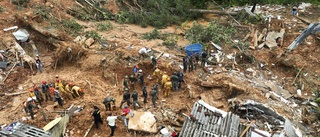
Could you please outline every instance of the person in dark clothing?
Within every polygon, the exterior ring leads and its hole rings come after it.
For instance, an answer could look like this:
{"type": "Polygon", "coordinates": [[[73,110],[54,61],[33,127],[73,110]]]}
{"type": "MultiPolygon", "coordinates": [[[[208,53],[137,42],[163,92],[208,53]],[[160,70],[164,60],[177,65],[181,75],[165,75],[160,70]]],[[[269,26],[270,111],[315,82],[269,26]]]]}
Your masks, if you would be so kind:
{"type": "Polygon", "coordinates": [[[146,89],[146,86],[144,86],[142,90],[143,95],[144,99],[144,104],[148,103],[147,102],[148,93],[146,89]]]}
{"type": "Polygon", "coordinates": [[[178,87],[180,90],[182,82],[184,82],[184,78],[183,80],[184,74],[181,72],[179,70],[177,74],[178,78],[178,87]]]}
{"type": "Polygon", "coordinates": [[[100,109],[96,106],[94,106],[94,110],[92,114],[92,115],[94,118],[94,123],[97,130],[99,127],[99,123],[101,123],[102,125],[103,122],[101,118],[100,111],[100,109]]]}
{"type": "Polygon", "coordinates": [[[154,69],[157,65],[157,59],[154,57],[152,57],[152,63],[154,69]]]}
{"type": "Polygon", "coordinates": [[[194,58],[192,54],[189,58],[189,62],[188,60],[189,64],[189,72],[193,71],[193,66],[194,68],[193,64],[194,66],[194,60],[193,62],[194,58]]]}
{"type": "Polygon", "coordinates": [[[59,91],[59,87],[57,86],[54,91],[54,97],[55,101],[58,101],[58,104],[61,106],[63,106],[63,103],[61,95],[59,91]]]}
{"type": "Polygon", "coordinates": [[[52,100],[52,99],[49,92],[49,86],[44,80],[42,83],[41,89],[42,87],[42,91],[45,96],[46,100],[46,103],[48,100],[52,100]]]}
{"type": "Polygon", "coordinates": [[[41,60],[40,60],[38,55],[37,55],[35,60],[36,62],[36,66],[39,70],[40,73],[42,73],[42,64],[41,60]]]}
{"type": "Polygon", "coordinates": [[[35,86],[34,89],[34,93],[39,104],[40,104],[40,106],[43,101],[42,95],[39,90],[37,86],[35,86]]]}
{"type": "Polygon", "coordinates": [[[35,104],[33,99],[32,98],[28,98],[27,107],[26,107],[29,113],[30,113],[31,119],[34,119],[34,113],[33,108],[37,108],[37,106],[35,104]]]}
{"type": "Polygon", "coordinates": [[[144,85],[144,78],[141,68],[138,73],[138,81],[140,84],[141,89],[144,85]]]}
{"type": "Polygon", "coordinates": [[[137,78],[133,75],[132,74],[129,78],[131,89],[134,90],[134,85],[137,80],[137,78]]]}
{"type": "Polygon", "coordinates": [[[177,91],[178,89],[178,77],[176,72],[175,71],[171,77],[170,76],[172,84],[172,89],[173,91],[177,91]]]}
{"type": "Polygon", "coordinates": [[[186,73],[188,66],[188,59],[186,55],[183,59],[183,69],[184,73],[186,73]]]}
{"type": "Polygon", "coordinates": [[[125,76],[123,83],[123,88],[129,88],[129,83],[128,76],[125,76]]]}
{"type": "Polygon", "coordinates": [[[141,109],[141,105],[138,100],[138,94],[136,90],[134,90],[131,96],[133,100],[133,106],[135,111],[136,109],[136,105],[138,104],[141,109]]]}
{"type": "Polygon", "coordinates": [[[201,65],[202,67],[205,66],[205,65],[207,61],[207,56],[208,54],[204,51],[201,56],[202,60],[201,61],[201,65]]]}
{"type": "Polygon", "coordinates": [[[195,55],[195,59],[194,62],[195,60],[194,65],[195,71],[197,69],[200,56],[199,53],[196,53],[195,55]]]}
{"type": "Polygon", "coordinates": [[[156,83],[153,87],[153,89],[155,89],[158,94],[158,88],[159,90],[158,85],[158,83],[156,83]]]}
{"type": "Polygon", "coordinates": [[[122,106],[126,101],[127,103],[127,105],[130,106],[130,94],[128,89],[126,87],[125,92],[123,95],[123,100],[121,101],[120,108],[122,108],[122,106]]]}
{"type": "Polygon", "coordinates": [[[152,103],[155,109],[156,106],[156,100],[158,99],[157,94],[157,92],[154,88],[151,93],[152,101],[152,103]]]}
{"type": "Polygon", "coordinates": [[[103,104],[105,105],[106,111],[110,110],[111,112],[111,101],[115,107],[116,104],[115,103],[116,99],[114,97],[108,96],[104,99],[103,104]]]}

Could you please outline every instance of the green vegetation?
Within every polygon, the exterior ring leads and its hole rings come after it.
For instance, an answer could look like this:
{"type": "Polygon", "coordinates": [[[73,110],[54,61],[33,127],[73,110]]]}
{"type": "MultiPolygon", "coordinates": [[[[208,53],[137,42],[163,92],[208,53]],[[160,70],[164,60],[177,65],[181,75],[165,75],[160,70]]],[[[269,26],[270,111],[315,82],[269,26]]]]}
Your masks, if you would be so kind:
{"type": "MultiPolygon", "coordinates": [[[[251,4],[256,1],[257,3],[262,4],[280,4],[284,5],[289,4],[296,4],[302,1],[300,0],[248,0],[250,1],[246,0],[215,0],[216,2],[225,6],[236,5],[238,5],[242,6],[247,4],[251,4]]],[[[309,2],[315,4],[319,4],[320,2],[317,0],[303,0],[303,2],[309,2]]]]}
{"type": "Polygon", "coordinates": [[[199,24],[196,22],[194,22],[192,27],[186,31],[185,38],[189,40],[190,40],[191,43],[199,43],[203,44],[207,43],[211,41],[218,44],[229,43],[232,41],[231,36],[235,34],[237,30],[232,27],[226,27],[218,24],[218,23],[214,21],[212,22],[211,22],[206,26],[199,24]]]}
{"type": "Polygon", "coordinates": [[[86,31],[85,33],[85,37],[88,38],[92,38],[96,40],[100,40],[101,38],[101,37],[96,31],[90,30],[92,31],[86,31]]]}
{"type": "Polygon", "coordinates": [[[16,5],[17,5],[21,6],[26,7],[27,3],[31,1],[29,0],[10,0],[10,2],[16,5]]]}
{"type": "Polygon", "coordinates": [[[160,33],[157,29],[153,29],[152,32],[143,34],[142,37],[144,39],[148,40],[157,39],[161,39],[162,37],[161,31],[160,33]]]}
{"type": "Polygon", "coordinates": [[[3,12],[4,10],[4,9],[0,4],[0,12],[3,12]]]}
{"type": "Polygon", "coordinates": [[[49,19],[51,10],[51,8],[49,7],[37,5],[34,11],[34,14],[39,17],[43,20],[49,19]]]}
{"type": "Polygon", "coordinates": [[[98,30],[103,31],[107,31],[112,29],[113,27],[113,25],[108,21],[104,22],[106,23],[98,23],[97,26],[98,30]]]}
{"type": "Polygon", "coordinates": [[[63,27],[72,35],[75,36],[79,35],[83,29],[83,26],[77,23],[74,19],[69,19],[71,20],[62,20],[62,22],[61,22],[63,27]]]}
{"type": "Polygon", "coordinates": [[[176,35],[171,35],[167,37],[166,37],[162,44],[163,45],[164,45],[170,49],[173,49],[177,44],[178,36],[176,35]]]}

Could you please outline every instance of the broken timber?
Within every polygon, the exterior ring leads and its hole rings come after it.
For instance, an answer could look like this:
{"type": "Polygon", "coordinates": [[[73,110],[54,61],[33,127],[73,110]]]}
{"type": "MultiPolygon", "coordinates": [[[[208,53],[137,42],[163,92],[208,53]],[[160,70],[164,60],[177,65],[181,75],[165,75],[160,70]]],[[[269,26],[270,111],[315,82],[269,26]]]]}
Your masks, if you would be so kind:
{"type": "Polygon", "coordinates": [[[227,12],[216,10],[212,10],[198,9],[189,9],[190,12],[207,13],[217,14],[224,15],[234,15],[234,16],[239,14],[236,12],[227,12]]]}
{"type": "Polygon", "coordinates": [[[86,132],[84,136],[85,137],[87,137],[90,131],[94,124],[94,123],[93,121],[89,128],[86,132]]]}

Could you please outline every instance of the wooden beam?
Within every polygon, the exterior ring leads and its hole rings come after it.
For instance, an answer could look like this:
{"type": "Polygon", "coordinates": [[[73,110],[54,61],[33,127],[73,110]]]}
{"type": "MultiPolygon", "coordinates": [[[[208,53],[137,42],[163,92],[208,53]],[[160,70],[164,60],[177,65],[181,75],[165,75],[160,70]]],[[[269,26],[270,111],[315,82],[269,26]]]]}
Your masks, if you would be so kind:
{"type": "Polygon", "coordinates": [[[249,129],[255,122],[256,121],[250,121],[252,122],[248,125],[247,126],[244,131],[243,131],[239,137],[243,137],[245,134],[249,129]]]}
{"type": "Polygon", "coordinates": [[[92,122],[92,123],[86,132],[84,136],[85,137],[87,137],[90,131],[94,124],[94,122],[92,122]]]}

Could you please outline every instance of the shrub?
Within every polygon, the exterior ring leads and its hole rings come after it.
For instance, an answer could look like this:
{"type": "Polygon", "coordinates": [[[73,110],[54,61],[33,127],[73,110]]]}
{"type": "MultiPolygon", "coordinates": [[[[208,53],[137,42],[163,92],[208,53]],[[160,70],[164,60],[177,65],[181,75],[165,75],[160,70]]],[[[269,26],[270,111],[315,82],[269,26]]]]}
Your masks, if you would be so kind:
{"type": "Polygon", "coordinates": [[[98,23],[97,26],[98,30],[105,31],[107,31],[113,28],[113,25],[108,21],[104,22],[106,23],[98,23]]]}
{"type": "Polygon", "coordinates": [[[61,22],[63,27],[70,33],[73,35],[79,35],[83,29],[83,26],[77,23],[74,19],[69,19],[71,20],[62,20],[62,22],[61,22]]]}
{"type": "Polygon", "coordinates": [[[100,40],[101,38],[101,37],[96,31],[90,30],[92,31],[87,31],[85,32],[85,36],[88,38],[92,38],[96,40],[100,40]]]}

